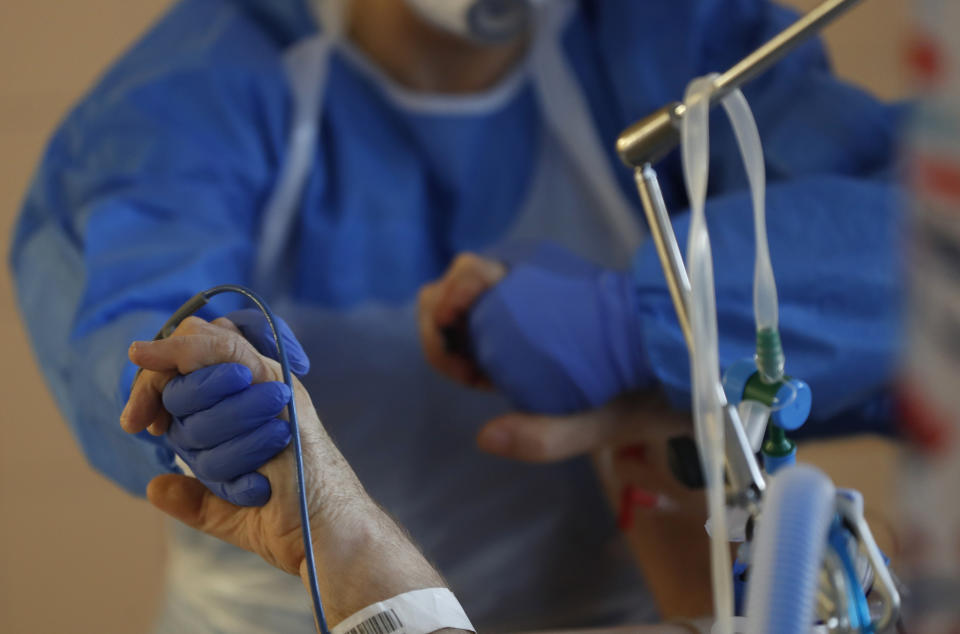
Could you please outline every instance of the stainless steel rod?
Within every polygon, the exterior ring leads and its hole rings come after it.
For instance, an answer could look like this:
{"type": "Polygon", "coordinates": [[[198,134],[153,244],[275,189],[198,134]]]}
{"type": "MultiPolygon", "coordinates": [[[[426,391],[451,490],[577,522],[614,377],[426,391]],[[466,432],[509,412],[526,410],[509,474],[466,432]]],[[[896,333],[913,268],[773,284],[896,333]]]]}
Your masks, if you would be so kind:
{"type": "MultiPolygon", "coordinates": [[[[716,90],[711,97],[711,102],[715,103],[734,90],[756,77],[862,0],[827,0],[821,4],[722,74],[716,80],[716,90]]],[[[658,160],[679,144],[679,124],[686,111],[681,102],[673,102],[638,121],[622,132],[616,143],[618,154],[627,165],[635,168],[658,160]]]]}
{"type": "Polygon", "coordinates": [[[688,314],[687,305],[690,292],[690,284],[674,231],[661,192],[656,173],[649,164],[635,170],[635,178],[639,194],[652,238],[664,272],[668,288],[680,326],[688,347],[692,348],[692,335],[688,314]]]}
{"type": "Polygon", "coordinates": [[[713,96],[714,101],[721,99],[732,90],[739,87],[753,79],[781,59],[789,52],[818,33],[827,25],[863,0],[826,0],[717,78],[716,83],[717,89],[713,96]]]}
{"type": "MultiPolygon", "coordinates": [[[[690,284],[681,253],[662,195],[655,170],[648,164],[635,171],[636,183],[650,230],[665,276],[668,288],[688,349],[692,349],[692,335],[689,322],[688,306],[690,291],[690,284]]],[[[749,497],[762,495],[765,485],[763,476],[746,436],[736,408],[728,403],[721,385],[717,385],[718,396],[724,413],[726,474],[731,489],[740,495],[749,497]]]]}
{"type": "Polygon", "coordinates": [[[720,397],[724,420],[724,428],[725,462],[727,478],[730,489],[738,499],[738,503],[746,504],[751,512],[755,510],[753,506],[765,492],[766,483],[762,472],[750,445],[736,406],[727,402],[722,386],[718,383],[716,387],[720,397]]]}

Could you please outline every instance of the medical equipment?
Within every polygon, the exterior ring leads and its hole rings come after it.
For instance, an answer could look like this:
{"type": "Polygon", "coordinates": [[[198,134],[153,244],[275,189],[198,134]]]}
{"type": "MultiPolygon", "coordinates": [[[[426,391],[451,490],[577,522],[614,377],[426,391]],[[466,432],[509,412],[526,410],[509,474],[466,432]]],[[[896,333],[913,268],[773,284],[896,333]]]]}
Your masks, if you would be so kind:
{"type": "MultiPolygon", "coordinates": [[[[164,324],[155,337],[156,341],[169,337],[183,320],[197,312],[201,308],[214,296],[225,293],[238,293],[250,299],[263,314],[267,321],[273,337],[282,374],[282,379],[293,395],[294,391],[291,369],[284,340],[277,325],[277,319],[267,305],[256,293],[242,286],[228,284],[214,287],[197,294],[185,302],[164,324]]],[[[321,634],[329,634],[318,583],[316,565],[314,557],[305,486],[302,449],[295,398],[291,398],[287,404],[290,429],[293,440],[302,537],[315,620],[321,634]]]]}
{"type": "Polygon", "coordinates": [[[688,303],[691,334],[690,350],[692,375],[694,430],[703,466],[707,497],[707,505],[712,526],[710,530],[714,613],[721,634],[732,633],[733,599],[726,507],[724,497],[723,470],[724,438],[722,405],[716,387],[720,383],[718,341],[712,256],[705,215],[709,154],[709,100],[714,77],[703,77],[690,82],[684,100],[688,111],[681,122],[683,167],[691,209],[691,220],[688,239],[687,257],[690,273],[690,298],[688,303]]]}
{"type": "MultiPolygon", "coordinates": [[[[754,302],[757,324],[757,355],[753,361],[731,367],[721,388],[716,353],[716,320],[709,242],[702,210],[706,195],[707,143],[706,128],[710,105],[725,100],[741,85],[749,81],[858,2],[854,0],[827,0],[723,74],[693,82],[684,103],[671,103],[623,131],[616,144],[621,159],[635,170],[637,187],[680,325],[691,353],[694,382],[694,415],[712,521],[715,610],[720,632],[731,631],[729,579],[722,579],[724,520],[717,507],[717,462],[726,460],[727,505],[744,509],[759,526],[754,543],[740,549],[749,560],[752,579],[748,589],[747,614],[750,633],[808,632],[814,624],[814,607],[819,621],[833,631],[883,632],[894,628],[899,616],[899,593],[862,516],[862,500],[853,493],[835,494],[828,478],[806,466],[792,466],[796,448],[784,433],[804,423],[810,407],[810,388],[783,374],[784,360],[777,334],[776,294],[766,244],[761,182],[762,166],[756,166],[757,152],[746,159],[753,197],[757,238],[754,302]],[[682,135],[684,168],[692,210],[688,255],[688,277],[652,164],[676,146],[682,135]],[[763,449],[768,472],[779,471],[770,490],[753,453],[768,419],[773,420],[763,449]],[[864,584],[855,569],[861,551],[874,577],[872,584],[864,584]],[[872,586],[881,602],[875,618],[866,598],[872,586]],[[751,403],[737,410],[739,399],[751,403]],[[820,583],[821,569],[828,582],[820,583]]],[[[730,114],[743,151],[747,122],[730,114]]]]}

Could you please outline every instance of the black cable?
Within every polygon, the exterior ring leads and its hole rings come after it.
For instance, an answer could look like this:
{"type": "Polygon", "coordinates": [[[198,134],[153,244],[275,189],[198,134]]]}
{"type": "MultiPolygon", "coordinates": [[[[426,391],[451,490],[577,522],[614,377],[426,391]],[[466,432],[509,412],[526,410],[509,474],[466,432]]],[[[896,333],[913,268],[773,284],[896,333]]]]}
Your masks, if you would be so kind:
{"type": "MultiPolygon", "coordinates": [[[[283,381],[290,388],[291,396],[295,394],[287,354],[276,324],[276,319],[264,300],[251,290],[238,285],[227,284],[214,287],[195,295],[180,307],[167,321],[154,339],[163,339],[169,337],[182,321],[195,313],[213,297],[220,294],[231,292],[241,294],[253,302],[266,318],[276,345],[283,381]]],[[[292,438],[293,438],[299,501],[301,526],[311,594],[316,622],[321,634],[329,634],[318,583],[316,566],[313,551],[305,484],[302,447],[295,400],[292,396],[287,406],[292,438]]]]}

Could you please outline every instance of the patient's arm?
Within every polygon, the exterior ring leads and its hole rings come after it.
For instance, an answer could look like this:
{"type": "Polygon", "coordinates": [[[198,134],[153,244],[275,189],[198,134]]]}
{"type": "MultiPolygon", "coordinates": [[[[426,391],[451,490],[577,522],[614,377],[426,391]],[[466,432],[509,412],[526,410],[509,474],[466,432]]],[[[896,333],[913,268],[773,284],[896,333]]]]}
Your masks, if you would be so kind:
{"type": "MultiPolygon", "coordinates": [[[[420,553],[404,532],[369,496],[324,429],[305,389],[296,381],[294,390],[300,426],[312,537],[320,588],[330,626],[369,605],[415,589],[446,587],[444,580],[420,553]]],[[[293,449],[291,445],[259,470],[271,483],[272,497],[263,507],[238,507],[218,497],[195,478],[172,474],[159,476],[150,483],[147,496],[155,506],[189,526],[262,556],[267,562],[291,574],[299,574],[308,583],[298,508],[293,449]]],[[[251,368],[254,382],[281,380],[279,364],[259,354],[235,329],[189,317],[168,340],[135,343],[130,349],[129,358],[144,370],[134,386],[121,422],[125,430],[133,434],[149,427],[153,433],[164,433],[168,419],[160,399],[164,386],[174,376],[219,363],[239,363],[251,368]]]]}

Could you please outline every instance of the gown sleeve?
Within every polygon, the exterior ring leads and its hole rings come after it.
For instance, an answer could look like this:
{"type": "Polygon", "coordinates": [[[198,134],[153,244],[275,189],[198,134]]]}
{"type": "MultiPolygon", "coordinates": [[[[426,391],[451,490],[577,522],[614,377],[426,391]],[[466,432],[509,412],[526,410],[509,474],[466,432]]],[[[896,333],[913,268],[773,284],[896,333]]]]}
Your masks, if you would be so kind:
{"type": "MultiPolygon", "coordinates": [[[[282,154],[289,100],[279,50],[244,13],[229,2],[189,0],[178,4],[117,62],[62,123],[49,144],[22,205],[9,255],[21,314],[46,381],[90,464],[129,491],[142,496],[151,477],[173,468],[172,454],[162,438],[124,434],[117,423],[136,369],[125,358],[130,341],[151,338],[173,310],[198,291],[220,283],[247,283],[254,253],[258,211],[271,189],[282,154]]],[[[234,305],[217,299],[210,309],[221,314],[234,305]]]]}

